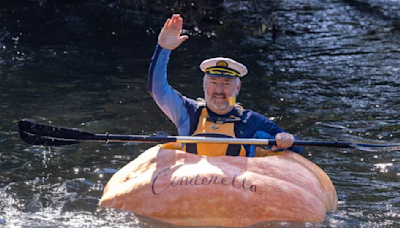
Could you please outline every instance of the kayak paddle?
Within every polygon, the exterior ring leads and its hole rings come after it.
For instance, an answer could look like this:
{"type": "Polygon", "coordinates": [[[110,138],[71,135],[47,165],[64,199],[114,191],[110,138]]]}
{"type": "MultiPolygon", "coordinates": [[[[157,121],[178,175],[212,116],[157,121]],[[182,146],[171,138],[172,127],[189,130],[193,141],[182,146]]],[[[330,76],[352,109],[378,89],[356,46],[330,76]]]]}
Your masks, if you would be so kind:
{"type": "MultiPolygon", "coordinates": [[[[106,134],[94,134],[75,129],[70,129],[35,123],[29,121],[25,119],[19,122],[19,130],[21,139],[25,142],[32,145],[55,146],[71,145],[86,141],[111,142],[127,142],[150,143],[166,143],[170,142],[189,143],[214,143],[237,144],[266,145],[276,145],[276,141],[273,139],[237,138],[208,137],[188,136],[163,136],[141,135],[128,135],[106,134]]],[[[371,144],[352,142],[337,142],[315,141],[306,141],[296,140],[292,146],[316,146],[325,147],[348,148],[352,148],[364,151],[391,151],[400,150],[400,144],[371,144]]]]}

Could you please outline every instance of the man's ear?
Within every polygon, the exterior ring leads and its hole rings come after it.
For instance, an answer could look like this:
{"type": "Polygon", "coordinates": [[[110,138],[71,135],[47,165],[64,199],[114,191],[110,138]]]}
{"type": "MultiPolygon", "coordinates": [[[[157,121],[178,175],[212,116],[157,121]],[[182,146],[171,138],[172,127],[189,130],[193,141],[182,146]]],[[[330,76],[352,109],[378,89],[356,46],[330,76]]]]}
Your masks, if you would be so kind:
{"type": "Polygon", "coordinates": [[[236,95],[234,96],[238,96],[238,95],[240,91],[242,82],[240,81],[237,86],[236,91],[236,95]]]}
{"type": "Polygon", "coordinates": [[[203,80],[203,92],[206,92],[206,83],[207,77],[208,76],[204,75],[203,80]]]}

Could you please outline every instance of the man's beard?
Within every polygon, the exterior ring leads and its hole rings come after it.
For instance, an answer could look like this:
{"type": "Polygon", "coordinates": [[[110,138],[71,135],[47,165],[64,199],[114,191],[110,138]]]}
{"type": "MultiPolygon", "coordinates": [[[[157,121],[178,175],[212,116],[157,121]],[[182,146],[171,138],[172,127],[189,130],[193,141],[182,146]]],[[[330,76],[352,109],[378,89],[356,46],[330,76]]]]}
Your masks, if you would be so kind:
{"type": "MultiPolygon", "coordinates": [[[[228,108],[229,107],[229,103],[230,102],[226,101],[222,103],[218,103],[215,101],[215,97],[214,96],[222,95],[220,94],[215,93],[210,96],[209,95],[209,99],[206,99],[206,101],[207,105],[212,106],[212,108],[219,110],[224,110],[228,108]]],[[[223,94],[225,98],[227,97],[225,96],[227,95],[223,94]]]]}

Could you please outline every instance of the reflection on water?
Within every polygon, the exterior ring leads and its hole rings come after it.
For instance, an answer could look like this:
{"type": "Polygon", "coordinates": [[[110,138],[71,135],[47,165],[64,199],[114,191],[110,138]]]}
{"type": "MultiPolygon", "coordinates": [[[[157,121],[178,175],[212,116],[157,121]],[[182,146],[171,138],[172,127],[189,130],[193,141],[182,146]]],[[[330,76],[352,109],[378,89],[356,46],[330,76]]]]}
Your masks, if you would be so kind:
{"type": "MultiPolygon", "coordinates": [[[[7,25],[1,33],[4,37],[9,29],[13,31],[12,39],[3,39],[0,60],[0,108],[0,226],[63,227],[103,226],[108,227],[159,227],[160,223],[112,210],[98,209],[97,204],[104,186],[111,175],[146,149],[149,145],[124,146],[87,143],[61,148],[32,147],[23,143],[18,137],[16,124],[18,120],[28,117],[50,124],[80,129],[94,133],[151,134],[161,131],[176,135],[175,128],[154,103],[146,91],[148,66],[156,41],[156,35],[149,31],[149,25],[132,28],[132,32],[114,39],[97,37],[58,44],[42,38],[38,40],[22,30],[15,33],[20,27],[7,25]]],[[[369,5],[380,5],[373,1],[298,1],[255,2],[259,5],[247,5],[242,1],[229,8],[231,24],[217,29],[214,37],[193,37],[171,55],[169,78],[172,85],[186,96],[195,98],[202,95],[202,77],[197,65],[205,58],[220,55],[236,58],[248,66],[250,73],[244,80],[239,100],[245,106],[274,119],[279,125],[306,140],[399,142],[400,78],[400,40],[396,14],[387,15],[396,5],[391,3],[379,8],[364,8],[369,5]],[[276,25],[275,31],[271,31],[271,17],[276,25]],[[239,24],[232,18],[247,18],[239,24]]],[[[311,148],[306,148],[303,155],[321,167],[333,181],[339,196],[339,211],[329,214],[325,221],[319,224],[263,223],[255,227],[395,227],[400,225],[400,186],[398,182],[400,171],[400,151],[371,153],[348,149],[311,148]]]]}

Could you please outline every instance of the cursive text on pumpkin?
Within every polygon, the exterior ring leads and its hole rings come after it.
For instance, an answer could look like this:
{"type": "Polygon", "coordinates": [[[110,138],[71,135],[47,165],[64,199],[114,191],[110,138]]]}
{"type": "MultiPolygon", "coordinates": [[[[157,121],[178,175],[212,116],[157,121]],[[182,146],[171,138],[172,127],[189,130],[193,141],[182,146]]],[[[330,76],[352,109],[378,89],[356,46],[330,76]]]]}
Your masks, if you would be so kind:
{"type": "Polygon", "coordinates": [[[153,194],[158,195],[166,191],[171,188],[182,186],[197,186],[216,185],[220,185],[230,187],[228,186],[238,189],[246,190],[258,194],[262,194],[257,191],[257,185],[253,185],[246,182],[246,178],[241,179],[240,180],[236,174],[232,177],[223,177],[216,175],[207,176],[203,176],[199,174],[193,177],[183,176],[178,177],[176,176],[170,178],[170,183],[166,186],[159,188],[156,187],[157,183],[165,176],[169,176],[169,170],[171,170],[171,166],[158,173],[154,178],[152,182],[152,190],[153,194]]]}

